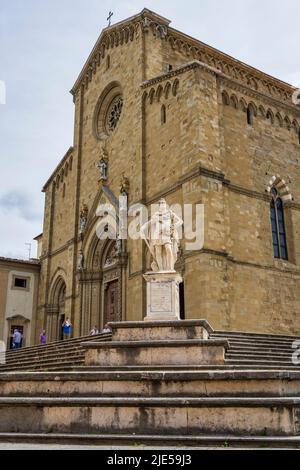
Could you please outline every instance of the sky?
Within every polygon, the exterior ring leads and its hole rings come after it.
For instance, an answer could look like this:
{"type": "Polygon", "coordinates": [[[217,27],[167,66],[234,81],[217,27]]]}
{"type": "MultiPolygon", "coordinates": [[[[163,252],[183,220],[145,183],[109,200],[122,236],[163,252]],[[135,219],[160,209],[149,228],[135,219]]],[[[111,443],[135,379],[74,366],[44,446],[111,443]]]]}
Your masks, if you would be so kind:
{"type": "Polygon", "coordinates": [[[139,12],[146,7],[172,20],[171,26],[184,32],[278,78],[300,87],[300,0],[185,0],[147,0],[147,2],[136,0],[0,0],[0,234],[0,256],[26,259],[29,255],[27,243],[32,243],[31,257],[37,255],[33,238],[42,232],[44,199],[41,189],[56,166],[73,142],[74,105],[69,91],[73,85],[102,29],[107,26],[107,17],[110,10],[114,12],[113,22],[119,21],[139,12]],[[2,104],[4,86],[6,90],[6,104],[2,104]]]}

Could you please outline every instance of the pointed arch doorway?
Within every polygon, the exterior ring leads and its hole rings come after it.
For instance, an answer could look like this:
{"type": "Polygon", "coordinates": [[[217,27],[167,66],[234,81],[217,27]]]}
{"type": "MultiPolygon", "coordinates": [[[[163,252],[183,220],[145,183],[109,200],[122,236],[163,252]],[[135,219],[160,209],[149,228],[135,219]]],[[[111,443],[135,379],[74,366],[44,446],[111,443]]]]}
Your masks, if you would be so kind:
{"type": "Polygon", "coordinates": [[[104,252],[102,269],[103,271],[103,304],[102,308],[103,314],[103,325],[109,322],[114,322],[121,321],[122,317],[121,312],[122,308],[121,301],[121,278],[122,276],[119,264],[119,255],[116,243],[110,243],[104,252]]]}
{"type": "Polygon", "coordinates": [[[52,288],[50,290],[50,300],[51,302],[47,309],[46,331],[47,335],[47,342],[63,339],[62,332],[62,325],[65,319],[66,313],[66,284],[63,278],[59,276],[54,283],[52,288]]]}
{"type": "Polygon", "coordinates": [[[124,320],[125,316],[125,288],[124,284],[126,277],[125,273],[126,267],[126,257],[122,252],[122,250],[115,240],[104,240],[94,239],[89,248],[85,268],[80,274],[81,294],[81,335],[86,335],[95,326],[101,330],[107,322],[118,322],[124,320]]]}

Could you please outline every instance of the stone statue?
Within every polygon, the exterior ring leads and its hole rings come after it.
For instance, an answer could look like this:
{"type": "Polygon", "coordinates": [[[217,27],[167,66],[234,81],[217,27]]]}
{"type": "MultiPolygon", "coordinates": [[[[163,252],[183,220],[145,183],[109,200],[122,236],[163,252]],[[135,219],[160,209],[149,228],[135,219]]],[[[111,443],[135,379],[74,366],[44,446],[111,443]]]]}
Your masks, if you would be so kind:
{"type": "Polygon", "coordinates": [[[107,181],[108,177],[108,154],[106,149],[104,146],[101,148],[100,161],[96,163],[96,167],[100,172],[100,177],[99,181],[107,181]]]}
{"type": "Polygon", "coordinates": [[[122,252],[122,241],[119,237],[116,241],[116,251],[117,255],[120,255],[122,252]]]}
{"type": "Polygon", "coordinates": [[[81,235],[84,234],[86,228],[88,215],[88,208],[86,204],[84,204],[82,209],[80,213],[79,231],[79,232],[81,235]]]}
{"type": "Polygon", "coordinates": [[[157,25],[156,28],[156,37],[159,39],[165,39],[167,35],[167,27],[163,25],[157,25]]]}
{"type": "Polygon", "coordinates": [[[78,261],[78,269],[79,271],[83,271],[84,267],[84,257],[83,252],[81,249],[79,254],[78,261]]]}
{"type": "Polygon", "coordinates": [[[177,260],[179,243],[178,227],[182,226],[183,222],[167,205],[165,200],[161,199],[159,202],[159,209],[146,224],[141,227],[141,236],[145,241],[149,249],[153,259],[151,266],[153,272],[175,272],[174,266],[177,260]]]}
{"type": "Polygon", "coordinates": [[[129,180],[125,175],[125,173],[122,173],[122,178],[120,184],[120,192],[122,196],[128,196],[130,188],[130,184],[129,180]]]}
{"type": "Polygon", "coordinates": [[[108,175],[108,163],[102,159],[96,164],[96,168],[100,171],[100,181],[107,181],[108,175]]]}

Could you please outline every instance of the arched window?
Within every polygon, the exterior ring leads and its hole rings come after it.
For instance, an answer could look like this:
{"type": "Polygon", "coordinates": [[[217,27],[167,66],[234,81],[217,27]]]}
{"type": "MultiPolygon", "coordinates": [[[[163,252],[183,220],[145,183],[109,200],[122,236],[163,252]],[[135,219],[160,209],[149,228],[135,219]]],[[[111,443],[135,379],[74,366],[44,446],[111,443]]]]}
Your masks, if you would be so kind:
{"type": "Polygon", "coordinates": [[[247,108],[247,124],[251,126],[253,126],[254,118],[254,113],[253,109],[251,105],[250,104],[247,108]]]}
{"type": "Polygon", "coordinates": [[[287,247],[285,226],[284,215],[283,203],[278,193],[277,189],[274,186],[271,190],[272,197],[271,208],[271,215],[272,235],[273,241],[274,257],[278,259],[288,260],[288,256],[287,247]]]}

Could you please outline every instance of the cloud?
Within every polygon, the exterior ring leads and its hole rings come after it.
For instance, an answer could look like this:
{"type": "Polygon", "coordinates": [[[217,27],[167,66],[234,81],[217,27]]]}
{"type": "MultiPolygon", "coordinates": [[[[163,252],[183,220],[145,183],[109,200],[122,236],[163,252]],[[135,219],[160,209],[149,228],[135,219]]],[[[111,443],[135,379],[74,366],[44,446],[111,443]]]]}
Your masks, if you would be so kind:
{"type": "Polygon", "coordinates": [[[38,210],[34,210],[33,206],[32,201],[28,194],[18,191],[11,191],[0,196],[0,209],[4,214],[8,214],[12,212],[19,216],[27,221],[31,222],[41,220],[42,215],[38,210]]]}
{"type": "Polygon", "coordinates": [[[33,237],[41,232],[41,224],[38,222],[32,222],[23,219],[18,215],[17,211],[6,212],[0,208],[0,257],[4,257],[20,259],[28,259],[29,254],[28,251],[28,247],[25,243],[32,243],[31,257],[36,257],[36,244],[32,239],[33,237]]]}

